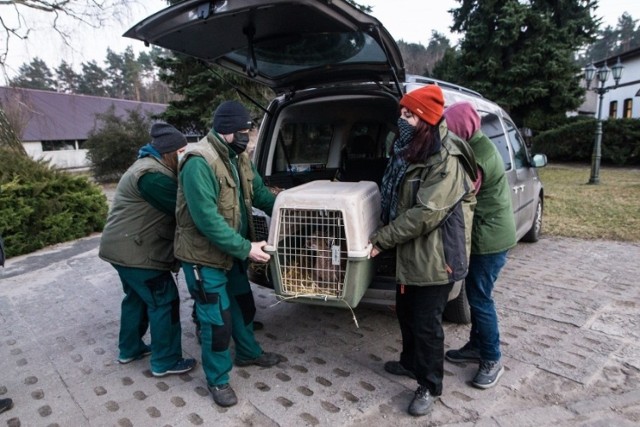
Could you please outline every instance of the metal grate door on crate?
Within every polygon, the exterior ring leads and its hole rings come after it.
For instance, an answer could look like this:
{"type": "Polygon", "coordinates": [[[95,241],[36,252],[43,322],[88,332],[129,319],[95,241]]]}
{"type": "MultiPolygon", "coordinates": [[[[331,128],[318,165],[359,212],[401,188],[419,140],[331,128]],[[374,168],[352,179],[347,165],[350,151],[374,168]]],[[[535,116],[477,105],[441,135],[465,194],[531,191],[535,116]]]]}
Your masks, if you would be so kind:
{"type": "Polygon", "coordinates": [[[309,294],[342,297],[345,278],[345,273],[347,262],[347,245],[342,212],[338,210],[281,208],[279,212],[277,255],[279,260],[282,283],[282,294],[293,295],[309,294]]]}

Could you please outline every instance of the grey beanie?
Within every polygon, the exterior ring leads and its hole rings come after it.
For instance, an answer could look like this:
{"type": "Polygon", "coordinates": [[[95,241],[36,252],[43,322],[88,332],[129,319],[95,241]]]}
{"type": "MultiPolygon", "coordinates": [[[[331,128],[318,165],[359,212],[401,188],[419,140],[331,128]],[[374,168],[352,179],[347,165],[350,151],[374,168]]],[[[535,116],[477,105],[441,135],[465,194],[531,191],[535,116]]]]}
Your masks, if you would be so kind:
{"type": "Polygon", "coordinates": [[[156,122],[151,126],[150,135],[152,138],[151,146],[157,150],[161,154],[167,153],[179,150],[187,145],[187,142],[185,136],[173,126],[165,122],[156,122]]]}
{"type": "Polygon", "coordinates": [[[250,129],[252,125],[249,114],[245,107],[240,103],[236,101],[226,101],[219,105],[214,114],[213,121],[213,130],[222,135],[231,134],[238,131],[250,129]]]}

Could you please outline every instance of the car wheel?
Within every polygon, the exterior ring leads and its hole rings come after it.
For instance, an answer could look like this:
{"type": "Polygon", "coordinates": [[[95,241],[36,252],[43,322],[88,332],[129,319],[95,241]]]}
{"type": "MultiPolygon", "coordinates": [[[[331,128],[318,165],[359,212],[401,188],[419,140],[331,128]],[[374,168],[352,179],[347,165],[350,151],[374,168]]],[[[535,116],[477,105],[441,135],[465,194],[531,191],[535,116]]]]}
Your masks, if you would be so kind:
{"type": "Polygon", "coordinates": [[[543,213],[542,200],[539,198],[536,208],[534,219],[531,227],[529,231],[523,236],[522,241],[527,242],[537,242],[540,237],[542,225],[542,217],[543,213]]]}
{"type": "Polygon", "coordinates": [[[459,295],[454,299],[448,302],[445,308],[443,315],[444,319],[450,322],[460,324],[468,324],[471,322],[470,313],[470,308],[466,294],[466,288],[464,282],[461,287],[459,295]]]}

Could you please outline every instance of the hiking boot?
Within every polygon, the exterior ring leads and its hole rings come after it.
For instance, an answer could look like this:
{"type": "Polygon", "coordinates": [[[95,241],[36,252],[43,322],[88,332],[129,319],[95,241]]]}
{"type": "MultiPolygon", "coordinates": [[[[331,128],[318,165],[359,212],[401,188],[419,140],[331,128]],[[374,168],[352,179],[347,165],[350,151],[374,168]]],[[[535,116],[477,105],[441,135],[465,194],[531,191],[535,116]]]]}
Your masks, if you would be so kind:
{"type": "Polygon", "coordinates": [[[2,413],[9,410],[13,407],[13,403],[12,399],[8,398],[4,398],[6,399],[0,399],[0,413],[2,413]]]}
{"type": "Polygon", "coordinates": [[[504,372],[504,367],[500,361],[481,361],[478,371],[472,382],[472,385],[478,388],[487,389],[495,386],[504,372]]]}
{"type": "Polygon", "coordinates": [[[136,360],[138,360],[148,356],[152,353],[150,347],[146,347],[148,348],[141,353],[136,356],[132,357],[125,358],[119,357],[117,360],[119,364],[128,364],[136,360]]]}
{"type": "Polygon", "coordinates": [[[273,353],[268,352],[264,352],[258,357],[253,359],[245,360],[236,360],[235,364],[240,367],[244,367],[252,365],[256,365],[262,367],[271,367],[277,364],[282,360],[280,355],[273,353]]]}
{"type": "Polygon", "coordinates": [[[462,348],[455,350],[448,350],[445,354],[445,358],[450,362],[455,363],[476,362],[480,362],[481,359],[479,350],[472,346],[468,341],[462,348]]]}
{"type": "Polygon", "coordinates": [[[398,361],[387,361],[384,365],[384,370],[394,375],[402,376],[406,376],[413,379],[416,379],[415,374],[411,370],[407,369],[398,361]]]}
{"type": "Polygon", "coordinates": [[[421,416],[425,415],[430,412],[434,404],[435,398],[436,397],[432,396],[426,386],[419,386],[415,393],[414,397],[410,404],[408,408],[408,413],[413,416],[421,416]]]}
{"type": "Polygon", "coordinates": [[[152,371],[152,375],[156,377],[161,377],[172,374],[180,374],[185,373],[193,369],[196,365],[196,359],[187,359],[181,358],[170,368],[162,372],[156,372],[152,371]]]}
{"type": "Polygon", "coordinates": [[[228,407],[236,405],[238,401],[237,397],[232,387],[228,384],[222,384],[224,385],[212,386],[207,386],[212,395],[214,402],[219,406],[224,407],[228,407]]]}

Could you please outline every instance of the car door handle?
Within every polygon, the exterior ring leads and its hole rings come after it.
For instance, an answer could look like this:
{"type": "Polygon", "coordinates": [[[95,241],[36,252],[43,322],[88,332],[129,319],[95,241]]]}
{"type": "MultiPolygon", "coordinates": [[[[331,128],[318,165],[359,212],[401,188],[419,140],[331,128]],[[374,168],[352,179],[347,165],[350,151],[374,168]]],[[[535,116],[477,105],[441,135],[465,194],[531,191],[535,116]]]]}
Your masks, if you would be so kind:
{"type": "Polygon", "coordinates": [[[519,185],[521,186],[516,186],[512,187],[512,188],[514,192],[514,193],[518,193],[520,191],[524,191],[525,186],[523,185],[519,185]]]}

